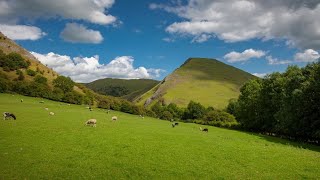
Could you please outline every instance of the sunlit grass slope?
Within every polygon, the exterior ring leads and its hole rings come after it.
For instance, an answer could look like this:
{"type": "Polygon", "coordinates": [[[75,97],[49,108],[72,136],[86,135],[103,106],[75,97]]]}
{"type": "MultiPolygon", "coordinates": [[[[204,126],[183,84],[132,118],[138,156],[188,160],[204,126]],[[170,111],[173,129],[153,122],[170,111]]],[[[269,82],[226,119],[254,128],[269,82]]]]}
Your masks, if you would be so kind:
{"type": "Polygon", "coordinates": [[[172,128],[170,122],[147,117],[143,119],[137,116],[111,111],[108,115],[104,110],[96,109],[90,112],[85,106],[68,105],[46,100],[44,104],[39,103],[42,99],[5,94],[0,94],[0,112],[8,111],[13,113],[17,116],[17,120],[0,120],[0,179],[220,179],[302,179],[306,178],[315,179],[320,178],[320,147],[305,146],[278,139],[231,130],[209,127],[209,134],[199,131],[199,125],[180,123],[178,127],[172,128]],[[96,118],[98,122],[96,128],[84,126],[84,122],[90,118],[96,118]],[[117,115],[119,119],[116,123],[111,121],[111,116],[117,115]],[[50,111],[55,112],[54,116],[48,115],[50,111]],[[19,102],[22,97],[24,102],[19,102]],[[48,107],[48,112],[43,108],[48,107]]]}
{"type": "Polygon", "coordinates": [[[255,78],[254,76],[246,72],[213,59],[197,58],[191,58],[166,78],[162,84],[143,95],[137,102],[143,105],[149,98],[157,100],[163,98],[168,105],[171,101],[172,102],[184,107],[188,104],[190,100],[196,101],[206,106],[213,106],[219,108],[224,108],[228,103],[229,99],[238,97],[240,88],[244,83],[250,79],[255,78]]]}

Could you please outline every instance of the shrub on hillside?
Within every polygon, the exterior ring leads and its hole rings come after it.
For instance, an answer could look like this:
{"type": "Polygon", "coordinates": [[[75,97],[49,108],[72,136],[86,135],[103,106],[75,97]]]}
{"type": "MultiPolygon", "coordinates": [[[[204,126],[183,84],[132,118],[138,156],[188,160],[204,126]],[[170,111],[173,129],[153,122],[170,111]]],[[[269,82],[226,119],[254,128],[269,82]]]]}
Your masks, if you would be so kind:
{"type": "Polygon", "coordinates": [[[38,75],[34,78],[34,82],[36,82],[42,84],[47,84],[47,78],[43,76],[39,75],[38,75]]]}
{"type": "Polygon", "coordinates": [[[11,71],[16,70],[21,68],[25,68],[29,67],[30,64],[26,61],[24,60],[20,54],[16,53],[10,53],[7,55],[4,54],[2,50],[0,53],[0,67],[3,67],[3,70],[6,71],[11,71]]]}
{"type": "Polygon", "coordinates": [[[64,93],[68,93],[68,92],[72,91],[75,84],[71,79],[70,77],[60,76],[57,77],[57,78],[53,80],[53,85],[56,87],[61,89],[64,93]]]}
{"type": "Polygon", "coordinates": [[[30,69],[27,69],[26,71],[27,75],[31,76],[35,76],[37,73],[37,72],[30,69]]]}

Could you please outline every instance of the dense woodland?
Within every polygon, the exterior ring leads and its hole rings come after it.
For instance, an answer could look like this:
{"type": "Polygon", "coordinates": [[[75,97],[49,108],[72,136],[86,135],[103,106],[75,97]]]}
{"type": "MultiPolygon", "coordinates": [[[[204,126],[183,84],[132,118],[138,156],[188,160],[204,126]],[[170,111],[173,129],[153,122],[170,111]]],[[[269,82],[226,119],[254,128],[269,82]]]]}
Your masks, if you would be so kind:
{"type": "Polygon", "coordinates": [[[300,68],[296,66],[291,66],[283,73],[273,73],[262,79],[255,79],[248,82],[241,88],[241,93],[238,100],[232,100],[227,108],[228,112],[234,115],[243,129],[253,131],[282,136],[293,139],[318,142],[320,138],[320,62],[316,62],[308,65],[306,67],[300,68]]]}

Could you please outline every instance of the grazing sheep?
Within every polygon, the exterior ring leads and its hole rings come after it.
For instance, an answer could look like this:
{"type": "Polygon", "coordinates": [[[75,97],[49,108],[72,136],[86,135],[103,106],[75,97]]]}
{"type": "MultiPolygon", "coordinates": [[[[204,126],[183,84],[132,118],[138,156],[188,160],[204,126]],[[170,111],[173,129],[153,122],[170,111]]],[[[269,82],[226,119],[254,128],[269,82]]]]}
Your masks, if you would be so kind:
{"type": "Polygon", "coordinates": [[[54,112],[50,112],[49,115],[53,115],[52,116],[56,114],[54,112]]]}
{"type": "Polygon", "coordinates": [[[46,108],[44,109],[48,111],[50,109],[46,108]]]}
{"type": "Polygon", "coordinates": [[[199,131],[208,132],[208,128],[204,128],[203,130],[201,127],[199,129],[201,130],[199,131]]]}
{"type": "Polygon", "coordinates": [[[172,125],[173,129],[175,126],[175,124],[173,122],[172,125]]]}
{"type": "Polygon", "coordinates": [[[68,104],[66,105],[70,106],[70,104],[68,104]]]}
{"type": "Polygon", "coordinates": [[[174,125],[177,126],[180,124],[177,122],[175,122],[174,125]]]}
{"type": "Polygon", "coordinates": [[[23,102],[23,99],[19,100],[22,102],[23,102]]]}
{"type": "Polygon", "coordinates": [[[4,112],[3,114],[4,120],[12,118],[15,120],[16,120],[16,116],[13,114],[8,112],[4,112]]]}
{"type": "Polygon", "coordinates": [[[112,119],[114,121],[116,121],[118,119],[117,116],[113,116],[112,119]]]}
{"type": "Polygon", "coordinates": [[[143,119],[144,119],[144,116],[142,115],[138,115],[143,119]]]}
{"type": "Polygon", "coordinates": [[[95,119],[90,119],[86,121],[85,125],[93,125],[91,126],[96,127],[97,120],[95,119]]]}

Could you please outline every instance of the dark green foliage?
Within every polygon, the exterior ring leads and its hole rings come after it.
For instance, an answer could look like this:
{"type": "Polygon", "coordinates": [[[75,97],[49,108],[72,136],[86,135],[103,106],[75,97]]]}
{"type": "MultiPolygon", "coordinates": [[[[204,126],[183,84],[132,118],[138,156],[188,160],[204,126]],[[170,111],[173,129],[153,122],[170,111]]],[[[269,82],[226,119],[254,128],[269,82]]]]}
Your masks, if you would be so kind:
{"type": "Polygon", "coordinates": [[[155,86],[159,83],[159,81],[146,79],[133,79],[129,80],[121,79],[117,79],[105,78],[107,79],[103,79],[97,80],[93,82],[85,84],[87,87],[101,94],[124,98],[131,101],[138,97],[149,90],[155,86]]]}
{"type": "Polygon", "coordinates": [[[8,78],[4,73],[0,72],[0,93],[2,93],[10,91],[11,85],[12,87],[11,83],[8,78]]]}
{"type": "Polygon", "coordinates": [[[47,82],[47,78],[44,77],[40,75],[37,75],[34,79],[35,82],[42,84],[46,84],[47,82]]]}
{"type": "Polygon", "coordinates": [[[208,112],[207,112],[203,119],[202,124],[206,124],[221,127],[229,127],[227,128],[234,126],[238,125],[238,124],[234,116],[226,112],[218,110],[212,110],[208,112]]]}
{"type": "Polygon", "coordinates": [[[169,120],[173,119],[173,115],[168,111],[164,111],[162,114],[161,119],[168,120],[169,120]]]}
{"type": "Polygon", "coordinates": [[[26,71],[27,75],[31,76],[35,76],[37,73],[37,72],[30,69],[27,69],[26,71]]]}
{"type": "Polygon", "coordinates": [[[64,102],[75,104],[82,104],[82,95],[74,91],[69,92],[65,93],[64,97],[62,99],[63,103],[64,102]]]}
{"type": "Polygon", "coordinates": [[[206,112],[206,108],[202,105],[199,103],[193,102],[195,101],[190,101],[186,110],[184,113],[184,119],[199,119],[203,118],[206,112]]]}
{"type": "Polygon", "coordinates": [[[58,88],[59,88],[65,93],[72,91],[75,84],[71,79],[70,77],[60,76],[59,76],[54,80],[53,81],[53,85],[58,88]]]}
{"type": "Polygon", "coordinates": [[[25,78],[22,71],[18,69],[17,71],[16,69],[16,73],[18,76],[18,80],[21,81],[25,79],[25,78]]]}
{"type": "Polygon", "coordinates": [[[6,71],[11,71],[16,70],[21,68],[25,68],[29,67],[30,63],[26,62],[22,57],[20,54],[12,52],[7,55],[4,54],[2,50],[0,50],[0,67],[3,67],[3,70],[6,71]]]}
{"type": "Polygon", "coordinates": [[[236,118],[244,129],[267,133],[271,133],[291,138],[310,141],[319,140],[320,138],[320,62],[310,64],[303,68],[300,68],[296,66],[291,66],[283,73],[274,73],[269,75],[265,78],[260,80],[254,80],[247,83],[241,88],[241,92],[238,101],[232,101],[227,108],[227,111],[235,115],[236,118]]]}

